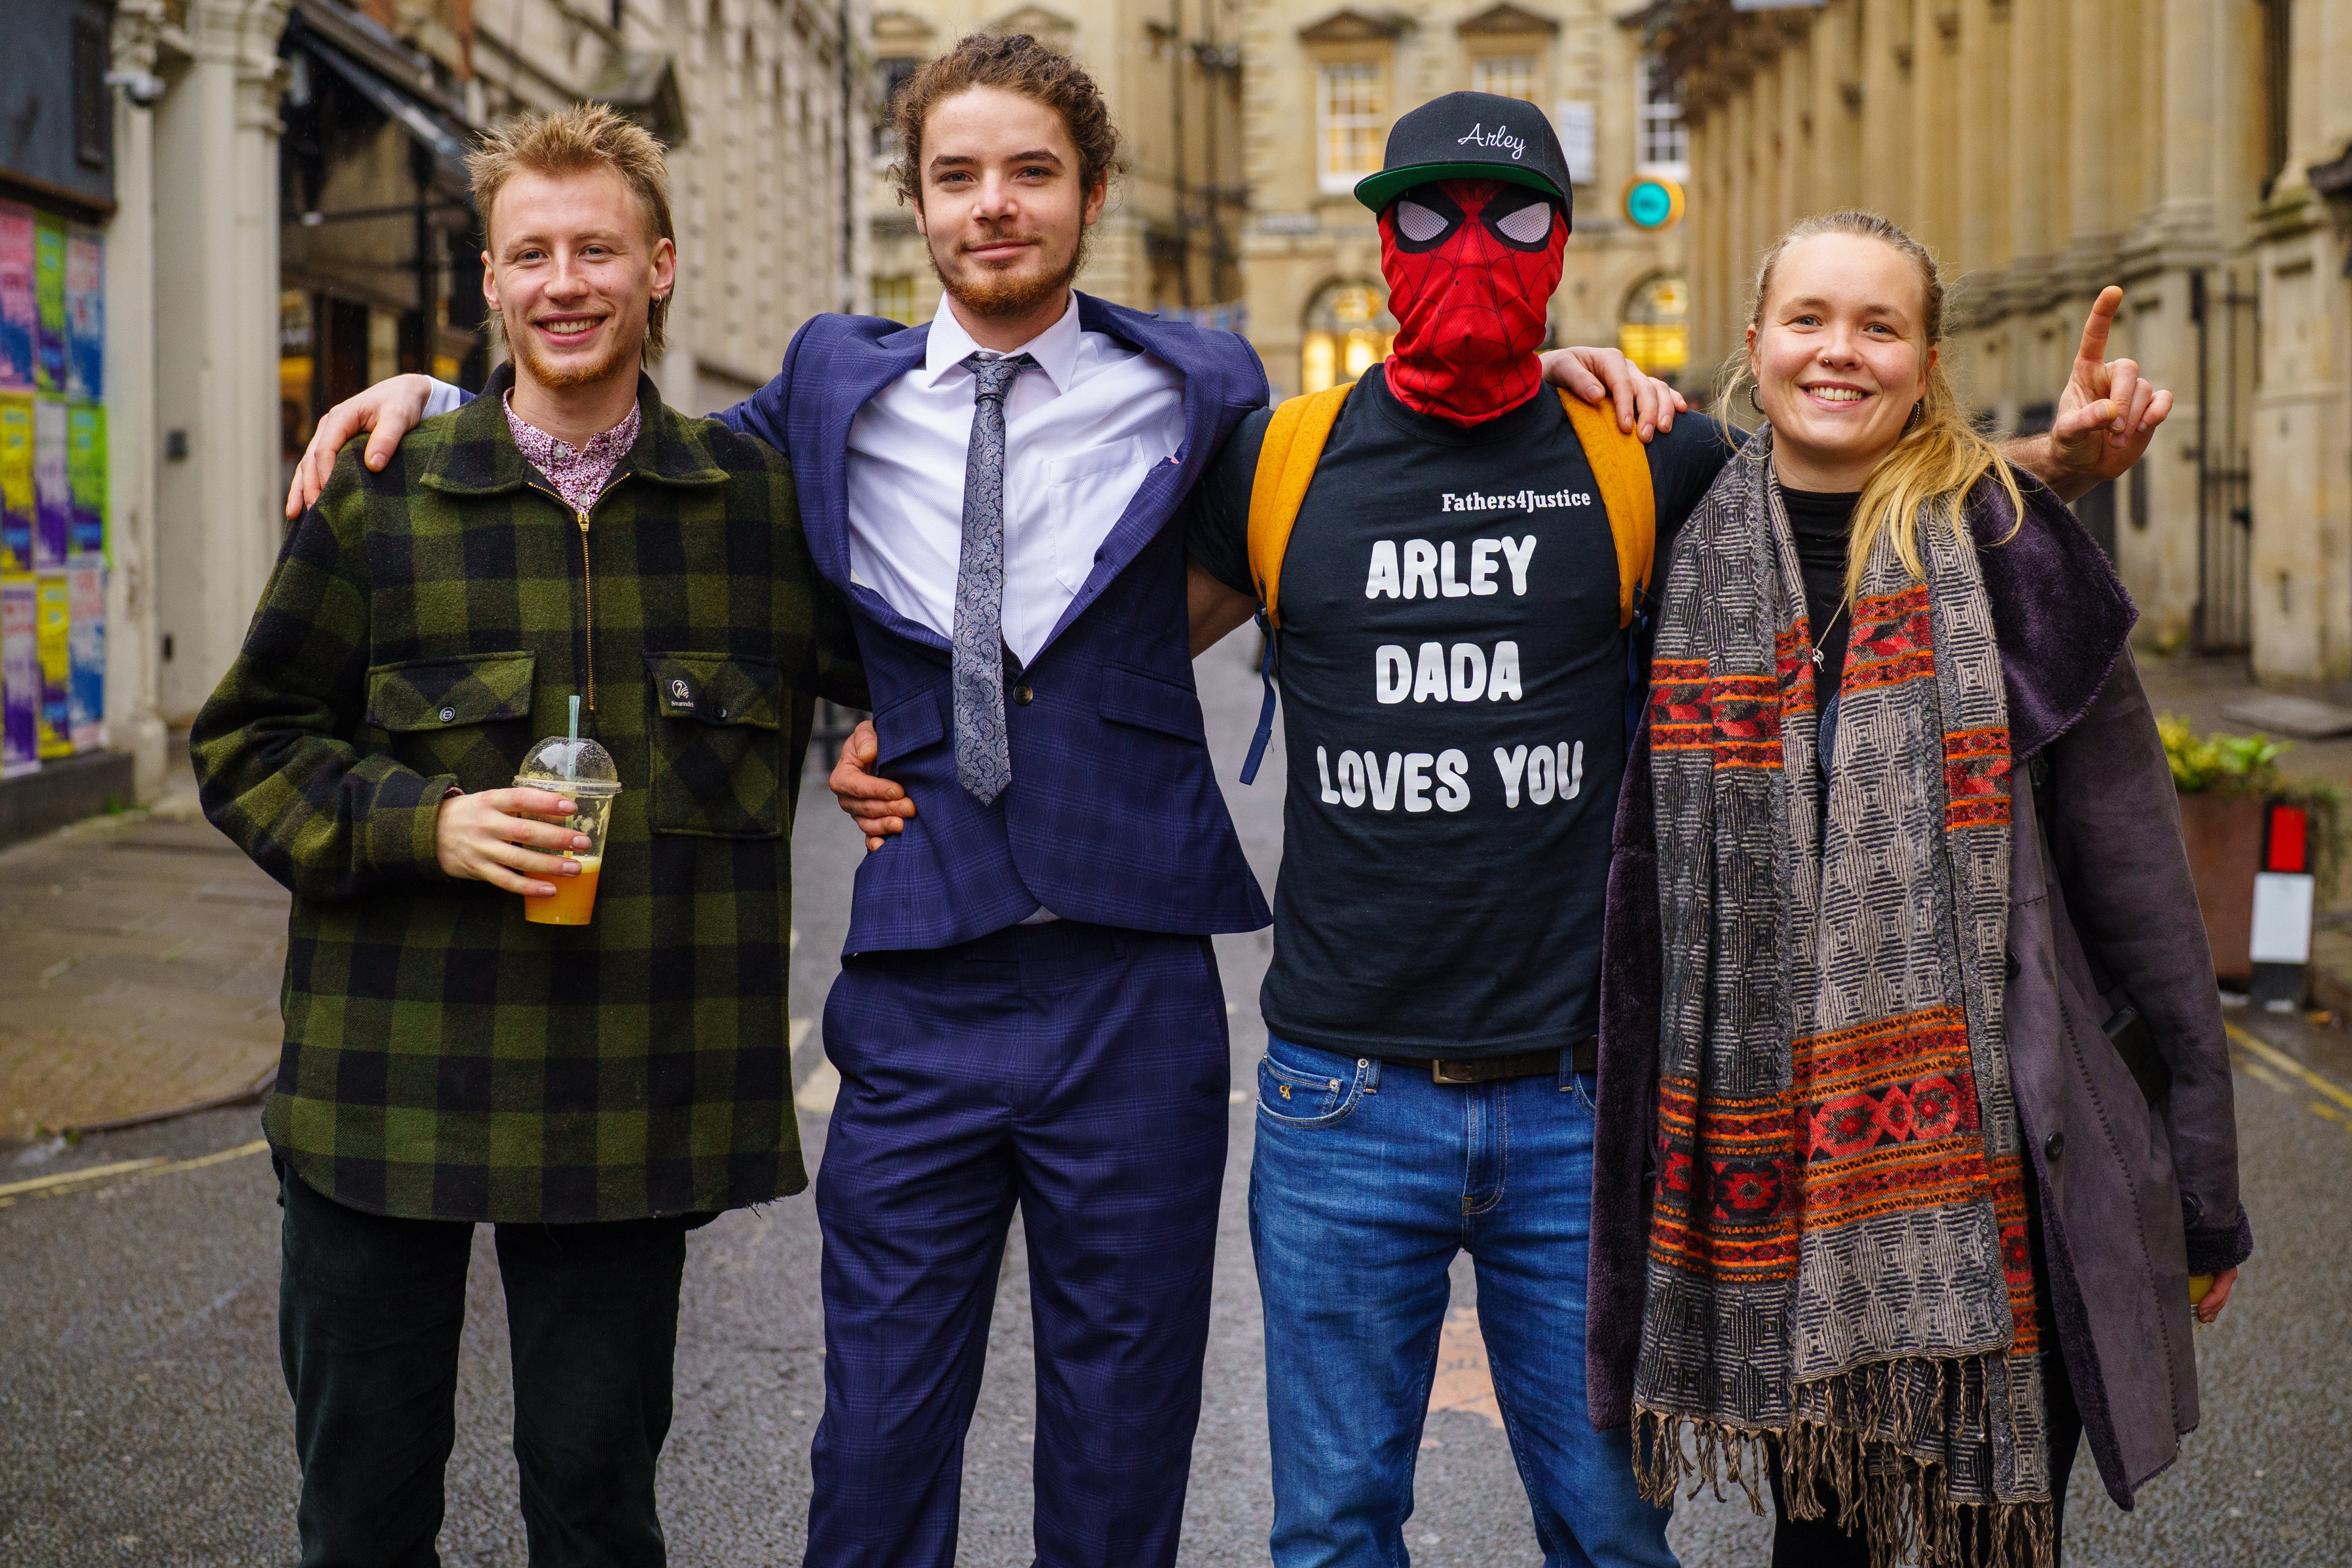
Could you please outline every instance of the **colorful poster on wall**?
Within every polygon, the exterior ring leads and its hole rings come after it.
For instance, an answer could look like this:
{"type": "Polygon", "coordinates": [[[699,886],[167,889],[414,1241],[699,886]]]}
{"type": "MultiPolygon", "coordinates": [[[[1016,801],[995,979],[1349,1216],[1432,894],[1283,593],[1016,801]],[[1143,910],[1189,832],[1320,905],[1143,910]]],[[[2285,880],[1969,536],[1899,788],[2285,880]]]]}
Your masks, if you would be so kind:
{"type": "Polygon", "coordinates": [[[40,691],[40,674],[37,657],[36,579],[28,575],[0,577],[0,777],[11,777],[37,768],[37,720],[40,691]]]}
{"type": "Polygon", "coordinates": [[[105,410],[100,404],[78,402],[68,405],[68,484],[70,504],[69,554],[96,558],[108,556],[110,543],[107,531],[107,441],[105,410]]]}
{"type": "Polygon", "coordinates": [[[30,392],[35,384],[35,347],[38,327],[35,281],[35,214],[29,206],[0,201],[0,386],[30,392]]]}
{"type": "Polygon", "coordinates": [[[70,741],[77,753],[101,748],[106,744],[105,710],[105,569],[93,561],[78,562],[68,569],[70,741]]]}
{"type": "Polygon", "coordinates": [[[0,574],[23,574],[32,570],[36,505],[33,474],[33,396],[28,393],[0,393],[0,574]]]}
{"type": "Polygon", "coordinates": [[[69,552],[72,529],[72,500],[69,479],[69,425],[67,405],[61,400],[38,395],[34,401],[34,442],[33,467],[36,509],[33,557],[35,570],[62,569],[69,552]]]}
{"type": "Polygon", "coordinates": [[[36,389],[58,395],[66,391],[66,234],[62,222],[47,215],[37,215],[34,276],[37,326],[35,363],[36,389]]]}
{"type": "Polygon", "coordinates": [[[44,573],[36,576],[36,652],[39,668],[39,693],[36,717],[36,748],[38,758],[46,762],[72,754],[71,718],[70,595],[65,573],[44,573]]]}
{"type": "Polygon", "coordinates": [[[104,301],[102,239],[95,230],[76,226],[68,231],[65,262],[64,290],[67,345],[67,389],[72,397],[95,400],[104,396],[103,376],[104,301]]]}

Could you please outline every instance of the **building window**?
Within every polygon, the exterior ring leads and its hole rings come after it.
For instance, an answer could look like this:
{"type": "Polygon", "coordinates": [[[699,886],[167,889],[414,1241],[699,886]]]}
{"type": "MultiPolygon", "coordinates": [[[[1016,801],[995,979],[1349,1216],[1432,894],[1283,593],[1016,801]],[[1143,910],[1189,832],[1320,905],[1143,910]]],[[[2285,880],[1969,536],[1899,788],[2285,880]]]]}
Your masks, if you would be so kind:
{"type": "Polygon", "coordinates": [[[1472,83],[1473,90],[1534,102],[1538,101],[1538,62],[1533,56],[1516,55],[1478,58],[1474,62],[1472,83]]]}
{"type": "Polygon", "coordinates": [[[1319,68],[1318,109],[1320,185],[1326,192],[1341,193],[1380,168],[1383,110],[1383,69],[1377,62],[1328,63],[1319,68]]]}
{"type": "Polygon", "coordinates": [[[1667,83],[1664,61],[1654,58],[1643,61],[1637,147],[1640,166],[1682,178],[1686,168],[1688,137],[1677,89],[1667,83]]]}
{"type": "Polygon", "coordinates": [[[1688,293],[1685,280],[1677,275],[1655,275],[1635,289],[1628,299],[1620,327],[1620,350],[1645,374],[1672,382],[1688,366],[1688,293]]]}
{"type": "MultiPolygon", "coordinates": [[[[877,158],[896,158],[898,149],[898,141],[892,119],[896,97],[921,64],[914,58],[894,57],[878,59],[875,66],[877,103],[879,107],[873,132],[873,152],[877,158]]],[[[805,100],[802,110],[805,117],[805,100]]]]}
{"type": "Polygon", "coordinates": [[[916,302],[915,279],[910,273],[874,277],[871,282],[872,311],[876,315],[910,325],[914,323],[916,302]]]}
{"type": "Polygon", "coordinates": [[[1306,314],[1302,347],[1301,393],[1321,392],[1339,383],[1356,381],[1373,364],[1387,357],[1397,325],[1386,309],[1386,289],[1375,282],[1342,281],[1329,284],[1317,293],[1306,314]]]}
{"type": "Polygon", "coordinates": [[[2290,150],[2289,110],[2292,64],[2292,0],[2262,0],[2264,156],[2261,186],[2265,201],[2286,163],[2290,150]]]}
{"type": "Polygon", "coordinates": [[[108,165],[111,103],[105,83],[109,57],[108,37],[104,26],[92,18],[76,17],[73,34],[73,85],[77,158],[81,164],[103,171],[108,165]]]}

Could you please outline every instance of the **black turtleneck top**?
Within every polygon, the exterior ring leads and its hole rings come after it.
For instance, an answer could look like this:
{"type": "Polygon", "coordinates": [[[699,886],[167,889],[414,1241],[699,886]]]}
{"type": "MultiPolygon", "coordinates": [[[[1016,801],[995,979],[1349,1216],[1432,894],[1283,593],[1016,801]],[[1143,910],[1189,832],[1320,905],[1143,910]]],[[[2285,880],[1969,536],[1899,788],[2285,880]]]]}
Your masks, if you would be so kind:
{"type": "Polygon", "coordinates": [[[1847,543],[1859,492],[1831,493],[1799,490],[1783,485],[1780,489],[1805,589],[1808,620],[1822,657],[1814,672],[1817,709],[1825,708],[1838,688],[1848,642],[1851,611],[1841,613],[1848,563],[1847,543]]]}

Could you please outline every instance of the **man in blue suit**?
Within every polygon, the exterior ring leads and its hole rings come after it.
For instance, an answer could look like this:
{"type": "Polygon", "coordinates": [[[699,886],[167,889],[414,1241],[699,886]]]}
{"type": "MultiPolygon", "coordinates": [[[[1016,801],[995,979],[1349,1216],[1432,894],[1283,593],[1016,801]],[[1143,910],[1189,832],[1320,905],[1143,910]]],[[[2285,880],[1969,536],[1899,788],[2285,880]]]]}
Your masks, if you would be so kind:
{"type": "MultiPolygon", "coordinates": [[[[1036,1550],[1045,1564],[1166,1564],[1174,1561],[1196,1418],[1228,1114],[1228,1035],[1210,935],[1261,928],[1269,918],[1213,782],[1188,658],[1185,531],[1169,526],[1200,474],[1268,386],[1246,342],[1104,303],[1070,288],[1118,165],[1115,130],[1094,83],[1068,58],[1023,37],[973,37],[917,73],[896,101],[902,182],[949,297],[929,327],[826,315],[803,329],[773,383],[719,417],[790,452],[817,569],[849,600],[877,710],[853,745],[905,789],[898,828],[859,870],[842,974],[825,1006],[824,1048],[843,1078],[814,1194],[824,1237],[827,1405],[814,1445],[808,1563],[946,1567],[954,1558],[961,1447],[982,1375],[991,1307],[1015,1204],[1029,1244],[1038,1379],[1036,1550]]],[[[428,405],[420,379],[403,377],[329,415],[313,452],[373,426],[372,468],[428,405]]],[[[1639,377],[1600,353],[1629,418],[1639,377]]]]}

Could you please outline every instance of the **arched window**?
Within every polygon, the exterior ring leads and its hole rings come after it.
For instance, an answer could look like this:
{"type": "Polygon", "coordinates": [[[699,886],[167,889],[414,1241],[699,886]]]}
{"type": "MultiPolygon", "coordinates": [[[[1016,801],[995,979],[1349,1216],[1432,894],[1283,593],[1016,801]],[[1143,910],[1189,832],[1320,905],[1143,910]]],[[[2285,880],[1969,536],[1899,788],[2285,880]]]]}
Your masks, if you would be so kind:
{"type": "Polygon", "coordinates": [[[1340,280],[1325,285],[1311,300],[1304,320],[1301,390],[1309,393],[1324,390],[1339,383],[1358,380],[1370,366],[1387,357],[1397,327],[1387,310],[1387,289],[1377,282],[1340,280]]]}
{"type": "Polygon", "coordinates": [[[1682,276],[1661,272],[1647,279],[1629,293],[1621,320],[1619,346],[1623,353],[1647,374],[1673,383],[1688,365],[1688,289],[1682,276]]]}

